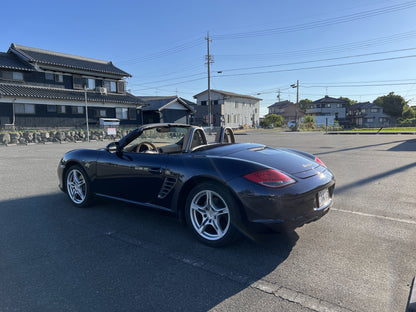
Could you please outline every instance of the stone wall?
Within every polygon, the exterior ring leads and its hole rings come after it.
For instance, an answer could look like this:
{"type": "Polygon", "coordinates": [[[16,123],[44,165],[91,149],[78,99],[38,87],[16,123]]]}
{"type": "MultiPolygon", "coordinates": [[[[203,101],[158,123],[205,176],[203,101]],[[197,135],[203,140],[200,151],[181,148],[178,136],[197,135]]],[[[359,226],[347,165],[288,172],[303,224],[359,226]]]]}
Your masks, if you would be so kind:
{"type": "MultiPolygon", "coordinates": [[[[64,131],[61,130],[57,131],[20,131],[0,132],[0,145],[21,144],[40,144],[55,143],[72,142],[87,141],[87,134],[85,130],[66,130],[64,131]]],[[[116,135],[108,135],[106,129],[96,129],[94,130],[90,130],[90,140],[104,140],[117,141],[134,129],[117,129],[116,135]]]]}

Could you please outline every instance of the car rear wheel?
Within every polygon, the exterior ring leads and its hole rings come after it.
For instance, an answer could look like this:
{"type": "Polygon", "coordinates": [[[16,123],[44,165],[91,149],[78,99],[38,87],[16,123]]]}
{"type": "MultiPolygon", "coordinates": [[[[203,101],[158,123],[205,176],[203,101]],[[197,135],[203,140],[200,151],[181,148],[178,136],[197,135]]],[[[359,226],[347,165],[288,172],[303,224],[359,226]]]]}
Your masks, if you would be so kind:
{"type": "Polygon", "coordinates": [[[91,202],[92,195],[91,195],[89,178],[85,171],[82,167],[78,165],[74,165],[67,171],[66,176],[66,192],[71,201],[75,206],[82,207],[87,207],[91,202]]]}
{"type": "Polygon", "coordinates": [[[237,203],[231,194],[216,184],[207,182],[198,185],[192,189],[188,196],[186,206],[186,217],[188,225],[199,240],[208,245],[216,247],[222,246],[228,244],[237,239],[240,235],[239,229],[240,219],[239,209],[237,203]]]}

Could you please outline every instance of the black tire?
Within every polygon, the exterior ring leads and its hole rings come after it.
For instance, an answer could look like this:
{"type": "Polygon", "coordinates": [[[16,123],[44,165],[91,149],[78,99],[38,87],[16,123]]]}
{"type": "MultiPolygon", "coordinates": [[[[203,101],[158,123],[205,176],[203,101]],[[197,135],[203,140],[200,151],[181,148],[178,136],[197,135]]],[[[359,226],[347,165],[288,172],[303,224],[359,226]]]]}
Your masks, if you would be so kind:
{"type": "Polygon", "coordinates": [[[199,240],[205,244],[214,247],[219,247],[229,244],[237,239],[241,236],[239,229],[241,224],[241,217],[238,205],[232,194],[224,187],[211,182],[205,182],[194,187],[188,195],[186,203],[185,212],[186,220],[189,227],[199,240]]]}
{"type": "Polygon", "coordinates": [[[87,207],[91,205],[93,197],[93,195],[91,191],[90,180],[87,174],[83,168],[79,165],[72,165],[67,171],[65,175],[65,190],[67,194],[73,205],[80,207],[87,207]]]}

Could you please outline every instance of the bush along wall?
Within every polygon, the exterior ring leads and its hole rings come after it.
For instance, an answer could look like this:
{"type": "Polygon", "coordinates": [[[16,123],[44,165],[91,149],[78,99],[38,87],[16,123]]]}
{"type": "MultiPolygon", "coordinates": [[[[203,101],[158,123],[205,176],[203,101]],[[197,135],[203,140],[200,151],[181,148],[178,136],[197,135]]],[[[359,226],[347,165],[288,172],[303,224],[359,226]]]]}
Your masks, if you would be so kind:
{"type": "MultiPolygon", "coordinates": [[[[59,143],[78,142],[87,141],[87,133],[85,130],[81,130],[37,131],[30,130],[26,131],[20,131],[0,132],[0,144],[4,145],[17,144],[36,144],[59,143]]],[[[116,141],[120,139],[134,129],[117,129],[116,135],[108,135],[106,129],[97,129],[93,130],[90,130],[90,140],[101,141],[105,140],[116,141]]]]}

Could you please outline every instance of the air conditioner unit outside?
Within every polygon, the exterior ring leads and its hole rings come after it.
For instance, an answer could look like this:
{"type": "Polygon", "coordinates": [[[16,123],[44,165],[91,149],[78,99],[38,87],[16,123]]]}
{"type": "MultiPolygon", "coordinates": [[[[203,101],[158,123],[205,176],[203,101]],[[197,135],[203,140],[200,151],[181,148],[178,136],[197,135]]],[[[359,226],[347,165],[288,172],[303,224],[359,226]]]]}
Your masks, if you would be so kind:
{"type": "Polygon", "coordinates": [[[107,95],[107,88],[103,87],[99,87],[97,88],[101,95],[107,95]]]}

